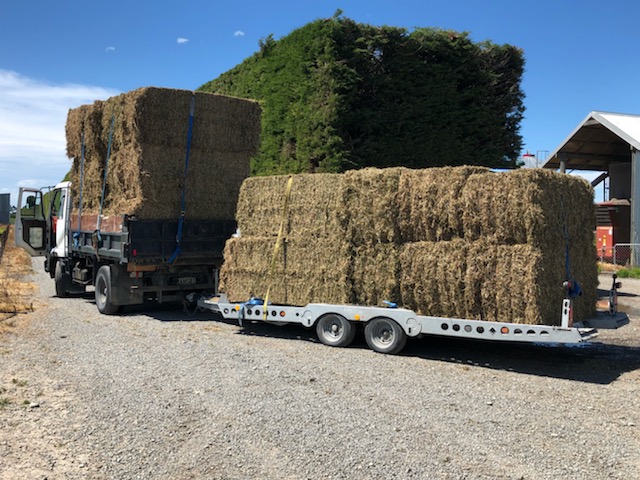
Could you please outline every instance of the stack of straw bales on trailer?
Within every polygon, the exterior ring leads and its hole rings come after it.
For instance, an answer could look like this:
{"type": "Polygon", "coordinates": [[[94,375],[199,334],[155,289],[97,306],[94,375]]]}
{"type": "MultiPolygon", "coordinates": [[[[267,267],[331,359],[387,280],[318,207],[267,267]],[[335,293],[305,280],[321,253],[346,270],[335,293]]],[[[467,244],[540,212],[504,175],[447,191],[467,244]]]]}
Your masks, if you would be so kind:
{"type": "Polygon", "coordinates": [[[287,176],[248,178],[241,187],[237,215],[241,237],[228,240],[221,277],[222,287],[232,300],[248,299],[251,295],[263,296],[269,287],[273,303],[304,304],[311,302],[381,305],[383,300],[395,301],[422,314],[532,324],[558,324],[564,293],[562,285],[568,274],[579,281],[585,293],[575,303],[575,319],[590,317],[595,311],[597,276],[592,226],[595,222],[591,185],[579,179],[550,171],[534,170],[494,173],[480,167],[449,167],[420,170],[399,168],[354,170],[343,174],[294,175],[288,212],[282,216],[287,176]],[[278,231],[283,220],[285,236],[271,276],[270,267],[278,231]]]}
{"type": "Polygon", "coordinates": [[[130,215],[140,219],[177,220],[181,211],[181,197],[184,186],[187,219],[233,220],[240,185],[249,174],[249,159],[258,149],[260,125],[260,107],[256,102],[212,94],[170,89],[146,87],[71,110],[66,123],[67,155],[74,160],[71,175],[74,198],[78,199],[82,187],[82,214],[96,216],[100,210],[105,166],[108,160],[105,195],[102,211],[104,215],[130,215]],[[186,179],[183,183],[185,168],[191,101],[193,97],[195,107],[186,179]],[[84,176],[80,178],[83,145],[84,149],[84,176]]]}

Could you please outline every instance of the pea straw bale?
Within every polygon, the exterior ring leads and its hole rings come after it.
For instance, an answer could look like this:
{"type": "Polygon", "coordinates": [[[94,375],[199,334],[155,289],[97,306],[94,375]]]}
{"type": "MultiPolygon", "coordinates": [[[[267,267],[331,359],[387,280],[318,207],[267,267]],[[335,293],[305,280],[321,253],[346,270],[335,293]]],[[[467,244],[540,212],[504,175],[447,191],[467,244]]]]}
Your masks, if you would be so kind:
{"type": "Polygon", "coordinates": [[[383,306],[383,300],[401,303],[399,245],[392,243],[366,243],[350,248],[348,261],[351,265],[349,272],[349,282],[351,289],[350,302],[359,305],[383,306]]]}
{"type": "Polygon", "coordinates": [[[593,190],[589,183],[579,178],[542,169],[525,169],[513,172],[471,175],[461,193],[465,207],[462,217],[465,239],[471,242],[479,240],[498,245],[528,244],[543,253],[540,267],[545,274],[538,279],[541,288],[550,289],[551,297],[540,301],[549,301],[553,298],[556,304],[563,291],[559,287],[566,278],[566,250],[568,246],[570,276],[578,280],[583,290],[583,296],[575,301],[574,316],[576,320],[587,318],[595,313],[596,293],[598,283],[594,235],[595,223],[595,208],[593,202],[593,190]]]}
{"type": "Polygon", "coordinates": [[[595,222],[593,199],[593,191],[587,182],[578,178],[542,169],[524,169],[511,172],[483,174],[470,176],[462,192],[464,237],[472,241],[480,239],[498,244],[512,244],[525,243],[544,248],[550,243],[564,245],[564,227],[571,229],[583,236],[592,237],[591,229],[584,228],[585,222],[595,222]]]}
{"type": "Polygon", "coordinates": [[[541,324],[558,323],[562,300],[562,290],[555,285],[559,295],[543,297],[540,287],[544,274],[542,266],[543,255],[539,250],[526,244],[514,245],[495,245],[482,242],[468,244],[467,255],[467,267],[464,278],[465,287],[463,299],[466,311],[466,318],[527,324],[541,324]]]}
{"type": "MultiPolygon", "coordinates": [[[[290,204],[287,214],[284,233],[316,235],[335,235],[339,227],[337,213],[339,209],[341,176],[337,174],[299,174],[293,176],[292,186],[290,194],[290,204]]],[[[277,235],[281,224],[288,176],[251,177],[243,182],[240,192],[236,216],[239,228],[243,236],[266,235],[277,235]]]]}
{"type": "Polygon", "coordinates": [[[400,179],[406,170],[405,168],[390,168],[386,169],[367,168],[360,170],[349,171],[343,174],[340,208],[338,214],[344,231],[348,239],[354,246],[370,243],[400,243],[400,232],[397,221],[399,214],[398,194],[400,179]]]}
{"type": "Polygon", "coordinates": [[[529,245],[495,245],[482,242],[469,243],[459,239],[448,242],[417,242],[405,244],[399,256],[403,277],[401,282],[403,305],[427,315],[529,324],[558,324],[563,292],[559,288],[555,298],[546,296],[540,286],[542,253],[529,245]]]}
{"type": "Polygon", "coordinates": [[[180,216],[183,176],[186,154],[191,98],[195,95],[195,107],[192,140],[185,189],[187,219],[229,220],[234,218],[236,200],[241,182],[249,173],[249,160],[258,147],[260,109],[256,102],[197,92],[147,87],[70,111],[67,122],[67,154],[73,158],[72,180],[77,198],[79,186],[80,137],[85,133],[85,174],[83,186],[83,212],[94,214],[99,211],[106,155],[112,119],[114,124],[103,211],[104,215],[123,214],[134,215],[141,219],[172,220],[180,216]]]}
{"type": "Polygon", "coordinates": [[[464,237],[462,217],[465,206],[460,194],[468,179],[472,175],[478,175],[478,179],[482,178],[481,174],[488,173],[488,169],[482,167],[468,166],[461,167],[446,167],[403,171],[400,180],[398,193],[399,213],[398,221],[403,241],[411,242],[418,241],[446,241],[456,238],[464,237]]]}
{"type": "Polygon", "coordinates": [[[414,242],[403,245],[400,251],[399,260],[401,272],[400,284],[402,304],[408,308],[415,309],[418,313],[436,316],[448,316],[460,318],[465,318],[467,311],[463,300],[465,289],[465,275],[467,267],[468,246],[463,240],[457,239],[450,242],[414,242]]]}
{"type": "Polygon", "coordinates": [[[225,262],[220,277],[220,287],[232,301],[247,300],[251,296],[264,297],[270,286],[270,301],[274,303],[296,304],[303,305],[310,302],[322,302],[351,303],[351,288],[347,282],[348,266],[345,253],[339,250],[340,246],[326,239],[307,236],[288,240],[283,244],[277,257],[273,276],[268,276],[275,243],[275,237],[248,237],[233,238],[227,241],[224,253],[225,262]]]}

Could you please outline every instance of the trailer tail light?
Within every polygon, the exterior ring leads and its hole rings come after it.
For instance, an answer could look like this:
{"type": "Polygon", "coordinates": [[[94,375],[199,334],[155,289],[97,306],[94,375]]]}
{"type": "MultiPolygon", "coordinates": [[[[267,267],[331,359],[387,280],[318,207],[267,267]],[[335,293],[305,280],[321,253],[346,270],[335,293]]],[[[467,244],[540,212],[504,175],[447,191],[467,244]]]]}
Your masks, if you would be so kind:
{"type": "Polygon", "coordinates": [[[138,252],[137,253],[137,249],[134,248],[132,251],[132,253],[134,257],[137,256],[138,252]]]}
{"type": "Polygon", "coordinates": [[[285,317],[285,311],[281,311],[279,312],[281,317],[285,317]]]}
{"type": "Polygon", "coordinates": [[[505,326],[503,326],[500,331],[501,331],[502,334],[508,334],[509,332],[509,328],[505,326]]]}

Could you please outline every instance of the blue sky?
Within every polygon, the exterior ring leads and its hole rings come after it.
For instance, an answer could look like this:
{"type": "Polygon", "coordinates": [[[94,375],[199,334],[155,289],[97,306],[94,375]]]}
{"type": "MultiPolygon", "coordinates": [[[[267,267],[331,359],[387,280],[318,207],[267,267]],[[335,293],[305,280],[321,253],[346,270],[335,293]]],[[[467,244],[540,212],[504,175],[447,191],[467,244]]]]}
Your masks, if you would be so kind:
{"type": "Polygon", "coordinates": [[[258,49],[258,40],[272,34],[277,39],[312,20],[331,16],[340,7],[346,16],[363,23],[406,27],[437,27],[469,32],[473,40],[513,44],[525,50],[526,67],[523,83],[526,111],[521,130],[526,151],[553,151],[591,110],[640,114],[640,29],[637,24],[640,13],[640,2],[616,0],[605,2],[589,0],[483,0],[394,0],[289,1],[285,0],[225,2],[215,0],[143,1],[13,0],[0,5],[0,193],[10,192],[15,204],[18,186],[55,185],[71,167],[65,152],[64,126],[68,109],[138,87],[149,86],[195,89],[244,60],[258,49]]]}

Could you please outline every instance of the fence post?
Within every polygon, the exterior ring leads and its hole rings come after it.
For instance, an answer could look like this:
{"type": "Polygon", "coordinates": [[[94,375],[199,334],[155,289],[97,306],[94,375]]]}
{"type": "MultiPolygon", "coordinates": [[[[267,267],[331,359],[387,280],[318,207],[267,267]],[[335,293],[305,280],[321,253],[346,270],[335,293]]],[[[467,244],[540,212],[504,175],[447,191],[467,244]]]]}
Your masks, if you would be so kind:
{"type": "Polygon", "coordinates": [[[3,255],[4,253],[7,240],[8,239],[10,226],[8,224],[2,235],[0,238],[0,262],[2,261],[3,255]]]}

